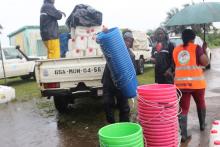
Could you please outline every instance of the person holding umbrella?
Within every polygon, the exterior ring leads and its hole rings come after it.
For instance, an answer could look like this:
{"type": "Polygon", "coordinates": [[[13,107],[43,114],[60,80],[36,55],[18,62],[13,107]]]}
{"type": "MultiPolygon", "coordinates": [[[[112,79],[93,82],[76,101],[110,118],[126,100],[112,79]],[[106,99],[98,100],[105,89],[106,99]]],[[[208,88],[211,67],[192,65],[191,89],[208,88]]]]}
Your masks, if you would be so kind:
{"type": "Polygon", "coordinates": [[[173,58],[175,65],[175,73],[174,84],[179,88],[182,93],[182,97],[180,101],[180,106],[182,110],[181,114],[179,116],[179,122],[182,136],[181,141],[184,142],[191,138],[191,137],[187,132],[187,115],[189,110],[190,102],[190,97],[193,96],[195,102],[197,107],[198,116],[200,125],[200,129],[202,132],[205,128],[206,106],[204,97],[205,95],[206,82],[205,79],[201,66],[206,66],[209,64],[209,60],[206,53],[206,49],[202,49],[199,45],[194,44],[195,34],[192,30],[188,29],[185,29],[182,33],[182,37],[183,43],[175,48],[173,52],[173,58]]]}

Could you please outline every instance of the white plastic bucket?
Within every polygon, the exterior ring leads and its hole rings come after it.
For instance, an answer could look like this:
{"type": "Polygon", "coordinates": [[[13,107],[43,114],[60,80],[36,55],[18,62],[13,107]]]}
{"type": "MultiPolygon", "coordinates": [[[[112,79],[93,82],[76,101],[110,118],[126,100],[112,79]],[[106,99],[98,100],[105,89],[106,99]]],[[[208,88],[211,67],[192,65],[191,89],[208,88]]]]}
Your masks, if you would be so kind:
{"type": "Polygon", "coordinates": [[[5,86],[1,86],[0,84],[0,103],[5,103],[11,101],[13,99],[15,99],[15,89],[11,87],[5,86]]]}

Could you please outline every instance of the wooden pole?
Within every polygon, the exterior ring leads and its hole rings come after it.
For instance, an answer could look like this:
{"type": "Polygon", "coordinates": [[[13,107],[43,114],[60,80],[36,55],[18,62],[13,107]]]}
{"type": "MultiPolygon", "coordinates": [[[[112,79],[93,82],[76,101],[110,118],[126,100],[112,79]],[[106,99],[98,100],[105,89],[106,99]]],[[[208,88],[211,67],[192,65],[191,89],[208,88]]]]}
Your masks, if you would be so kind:
{"type": "Polygon", "coordinates": [[[3,55],[3,51],[1,47],[1,41],[0,43],[0,50],[2,63],[3,75],[4,75],[5,85],[7,85],[7,80],[5,71],[4,62],[3,55]]]}
{"type": "MultiPolygon", "coordinates": [[[[206,37],[205,33],[206,33],[205,23],[203,27],[204,27],[204,42],[206,42],[206,41],[205,35],[206,37]]],[[[204,3],[204,0],[203,1],[204,3]]]]}
{"type": "Polygon", "coordinates": [[[206,32],[205,23],[203,27],[204,29],[204,43],[206,40],[206,32]]]}

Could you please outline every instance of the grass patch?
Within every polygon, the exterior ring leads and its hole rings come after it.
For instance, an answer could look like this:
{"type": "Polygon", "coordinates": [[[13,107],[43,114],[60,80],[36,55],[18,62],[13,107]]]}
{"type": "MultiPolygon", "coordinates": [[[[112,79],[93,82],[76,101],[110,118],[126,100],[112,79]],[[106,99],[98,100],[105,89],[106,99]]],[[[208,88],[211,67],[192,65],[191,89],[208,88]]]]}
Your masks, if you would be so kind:
{"type": "MultiPolygon", "coordinates": [[[[40,90],[38,89],[36,81],[32,79],[26,80],[22,80],[19,78],[9,78],[11,79],[7,79],[7,86],[9,86],[15,88],[16,94],[16,100],[19,101],[26,101],[33,98],[37,98],[41,97],[40,90]]],[[[0,80],[0,85],[4,85],[4,80],[0,80]]]]}
{"type": "Polygon", "coordinates": [[[211,49],[215,49],[220,47],[220,46],[212,45],[213,44],[209,45],[210,50],[211,49]]]}
{"type": "Polygon", "coordinates": [[[139,84],[140,85],[146,84],[150,84],[155,82],[154,75],[154,67],[145,67],[145,71],[144,74],[140,75],[137,76],[139,84]]]}

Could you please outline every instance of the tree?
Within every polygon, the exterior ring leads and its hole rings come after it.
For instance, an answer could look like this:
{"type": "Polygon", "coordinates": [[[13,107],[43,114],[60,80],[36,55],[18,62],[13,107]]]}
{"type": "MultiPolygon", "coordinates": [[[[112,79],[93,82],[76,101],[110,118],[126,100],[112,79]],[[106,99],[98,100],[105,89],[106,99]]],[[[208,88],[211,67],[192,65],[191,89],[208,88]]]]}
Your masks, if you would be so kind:
{"type": "Polygon", "coordinates": [[[152,36],[155,30],[149,29],[148,31],[147,29],[147,34],[148,36],[152,36]]]}
{"type": "Polygon", "coordinates": [[[180,11],[178,8],[172,8],[168,13],[167,11],[167,16],[165,21],[161,23],[163,24],[160,24],[170,32],[175,32],[173,33],[178,34],[184,30],[185,26],[166,26],[167,22],[176,14],[180,11]]]}
{"type": "Polygon", "coordinates": [[[169,21],[175,14],[179,12],[179,9],[177,8],[172,8],[168,13],[167,11],[167,16],[165,22],[165,23],[169,21]]]}

